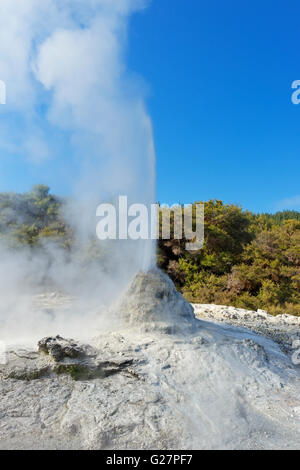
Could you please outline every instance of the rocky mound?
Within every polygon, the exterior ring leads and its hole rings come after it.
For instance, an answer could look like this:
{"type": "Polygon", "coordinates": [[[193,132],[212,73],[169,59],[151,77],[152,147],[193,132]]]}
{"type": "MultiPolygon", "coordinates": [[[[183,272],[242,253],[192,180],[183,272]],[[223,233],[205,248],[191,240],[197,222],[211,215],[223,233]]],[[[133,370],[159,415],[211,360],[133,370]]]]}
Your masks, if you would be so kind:
{"type": "Polygon", "coordinates": [[[59,362],[65,358],[70,358],[74,359],[84,355],[84,351],[82,347],[81,347],[76,343],[72,340],[66,340],[58,335],[55,337],[46,337],[39,341],[38,346],[38,351],[50,356],[55,362],[59,362]]]}
{"type": "Polygon", "coordinates": [[[192,329],[196,327],[195,315],[191,306],[176,289],[172,281],[168,276],[158,269],[153,269],[146,273],[141,272],[136,275],[129,288],[125,293],[116,308],[117,314],[121,316],[127,324],[136,327],[145,331],[158,330],[167,333],[176,333],[192,329]]]}

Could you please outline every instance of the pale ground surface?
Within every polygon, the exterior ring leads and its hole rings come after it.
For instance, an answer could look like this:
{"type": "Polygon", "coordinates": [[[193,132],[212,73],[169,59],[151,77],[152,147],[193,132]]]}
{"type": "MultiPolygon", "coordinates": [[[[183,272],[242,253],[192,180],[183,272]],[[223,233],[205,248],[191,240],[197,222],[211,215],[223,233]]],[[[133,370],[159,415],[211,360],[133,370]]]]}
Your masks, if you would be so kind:
{"type": "Polygon", "coordinates": [[[292,348],[293,342],[300,339],[300,317],[285,314],[283,315],[272,316],[263,310],[253,311],[249,311],[244,309],[219,305],[205,304],[193,304],[194,311],[197,318],[204,319],[215,322],[224,323],[240,327],[244,327],[269,338],[277,342],[282,350],[288,354],[291,354],[293,350],[292,348]]]}
{"type": "MultiPolygon", "coordinates": [[[[64,359],[59,365],[79,365],[92,375],[75,380],[67,373],[57,373],[56,365],[51,358],[28,348],[12,347],[8,355],[8,364],[0,366],[0,449],[244,449],[300,449],[300,366],[292,365],[291,356],[284,349],[299,328],[298,321],[285,318],[274,320],[268,317],[251,319],[253,313],[215,306],[195,306],[196,316],[204,319],[195,320],[191,308],[174,289],[172,283],[163,275],[156,271],[146,275],[139,275],[116,311],[124,321],[115,332],[99,334],[84,347],[85,356],[77,359],[64,359]],[[279,332],[275,342],[264,335],[269,330],[279,332]],[[264,326],[263,336],[239,326],[251,327],[256,330],[264,326]],[[287,335],[286,342],[278,341],[281,329],[287,335]]],[[[63,296],[43,296],[35,301],[52,306],[59,300],[64,305],[63,296]]]]}

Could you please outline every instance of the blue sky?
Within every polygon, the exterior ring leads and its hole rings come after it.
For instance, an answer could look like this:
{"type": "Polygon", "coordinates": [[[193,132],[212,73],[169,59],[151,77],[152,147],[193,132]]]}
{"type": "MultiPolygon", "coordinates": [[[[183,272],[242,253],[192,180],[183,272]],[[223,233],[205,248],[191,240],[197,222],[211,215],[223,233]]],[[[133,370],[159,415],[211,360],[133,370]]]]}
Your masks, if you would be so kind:
{"type": "MultiPolygon", "coordinates": [[[[300,78],[300,67],[298,46],[300,33],[299,26],[300,5],[297,1],[219,0],[152,0],[146,10],[134,14],[131,19],[126,63],[129,69],[144,79],[147,92],[147,105],[153,121],[157,159],[157,200],[167,203],[186,203],[213,198],[221,199],[228,203],[236,203],[256,212],[271,211],[286,208],[300,210],[300,105],[291,104],[292,82],[300,78]]],[[[41,183],[49,184],[54,192],[66,193],[64,178],[67,166],[72,164],[71,149],[64,134],[46,125],[51,149],[59,139],[60,148],[64,148],[65,159],[54,158],[35,165],[9,152],[0,159],[0,190],[27,191],[32,184],[41,183]]],[[[10,125],[17,128],[25,125],[12,115],[10,125]]],[[[0,111],[2,124],[7,117],[3,105],[0,111]]],[[[37,118],[42,121],[44,109],[37,118]]]]}
{"type": "Polygon", "coordinates": [[[291,103],[291,82],[300,78],[299,43],[300,32],[299,25],[300,5],[297,1],[219,0],[152,0],[151,7],[133,18],[131,26],[129,57],[130,66],[146,78],[150,86],[148,105],[154,122],[155,140],[157,155],[157,185],[158,199],[162,202],[173,203],[218,198],[226,201],[240,204],[245,208],[256,211],[275,211],[284,207],[300,209],[300,105],[296,106],[291,103]]]}

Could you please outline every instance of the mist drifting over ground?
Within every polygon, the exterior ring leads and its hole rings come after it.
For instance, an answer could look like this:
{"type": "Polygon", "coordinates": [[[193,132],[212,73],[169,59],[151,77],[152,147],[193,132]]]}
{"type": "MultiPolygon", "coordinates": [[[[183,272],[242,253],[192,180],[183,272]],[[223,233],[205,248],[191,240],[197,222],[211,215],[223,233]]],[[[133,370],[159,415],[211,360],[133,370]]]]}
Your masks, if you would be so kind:
{"type": "Polygon", "coordinates": [[[55,325],[72,329],[77,333],[89,328],[89,304],[93,313],[98,305],[107,304],[122,290],[137,271],[149,268],[154,261],[154,247],[151,241],[119,241],[101,242],[102,262],[95,261],[89,251],[92,244],[100,243],[96,238],[96,207],[102,202],[114,202],[119,195],[127,195],[129,204],[134,202],[149,204],[155,201],[155,156],[151,122],[145,108],[143,90],[139,80],[127,70],[125,57],[129,16],[145,7],[145,2],[137,0],[0,0],[0,63],[1,79],[7,83],[7,103],[1,115],[0,148],[3,153],[25,155],[29,164],[42,164],[53,156],[61,155],[62,178],[73,187],[73,195],[65,206],[64,215],[74,232],[76,241],[72,253],[67,255],[53,244],[45,244],[44,250],[13,250],[2,243],[1,249],[0,282],[2,335],[10,337],[33,335],[50,333],[47,316],[43,320],[32,313],[31,302],[32,295],[51,288],[82,297],[85,307],[73,318],[51,318],[51,334],[55,325]],[[68,176],[69,155],[63,156],[67,141],[71,150],[76,172],[68,176]],[[9,116],[17,117],[22,125],[15,127],[9,116]],[[105,252],[109,254],[109,264],[105,252]]]}

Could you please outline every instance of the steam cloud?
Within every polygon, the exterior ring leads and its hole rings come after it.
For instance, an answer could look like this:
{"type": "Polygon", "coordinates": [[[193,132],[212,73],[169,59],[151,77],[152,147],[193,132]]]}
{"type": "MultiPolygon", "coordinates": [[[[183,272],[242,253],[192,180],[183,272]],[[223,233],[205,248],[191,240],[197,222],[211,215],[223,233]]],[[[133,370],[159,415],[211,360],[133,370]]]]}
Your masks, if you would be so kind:
{"type": "Polygon", "coordinates": [[[155,201],[155,157],[151,122],[144,105],[143,86],[127,69],[125,63],[128,23],[131,14],[145,7],[145,1],[138,0],[0,0],[0,78],[7,83],[7,104],[1,112],[0,147],[2,154],[25,156],[30,164],[42,164],[53,156],[61,158],[62,175],[68,184],[72,183],[73,195],[66,208],[65,216],[75,231],[77,239],[77,251],[71,260],[62,252],[53,246],[46,246],[43,255],[25,251],[14,253],[1,246],[2,260],[0,271],[0,282],[2,335],[16,335],[19,329],[24,334],[54,334],[57,327],[73,326],[74,332],[81,331],[83,324],[92,330],[91,317],[78,314],[71,318],[56,317],[51,320],[32,315],[30,297],[45,281],[72,295],[76,293],[89,302],[94,315],[101,302],[107,303],[119,293],[137,270],[149,268],[155,259],[152,241],[118,242],[102,244],[100,249],[109,251],[109,266],[104,254],[102,263],[91,261],[88,266],[80,259],[83,252],[95,237],[96,219],[96,207],[101,202],[114,201],[119,194],[127,195],[129,204],[135,202],[149,204],[155,201]],[[66,149],[71,149],[72,157],[65,155],[66,149]],[[21,125],[15,127],[16,118],[21,125]]]}

